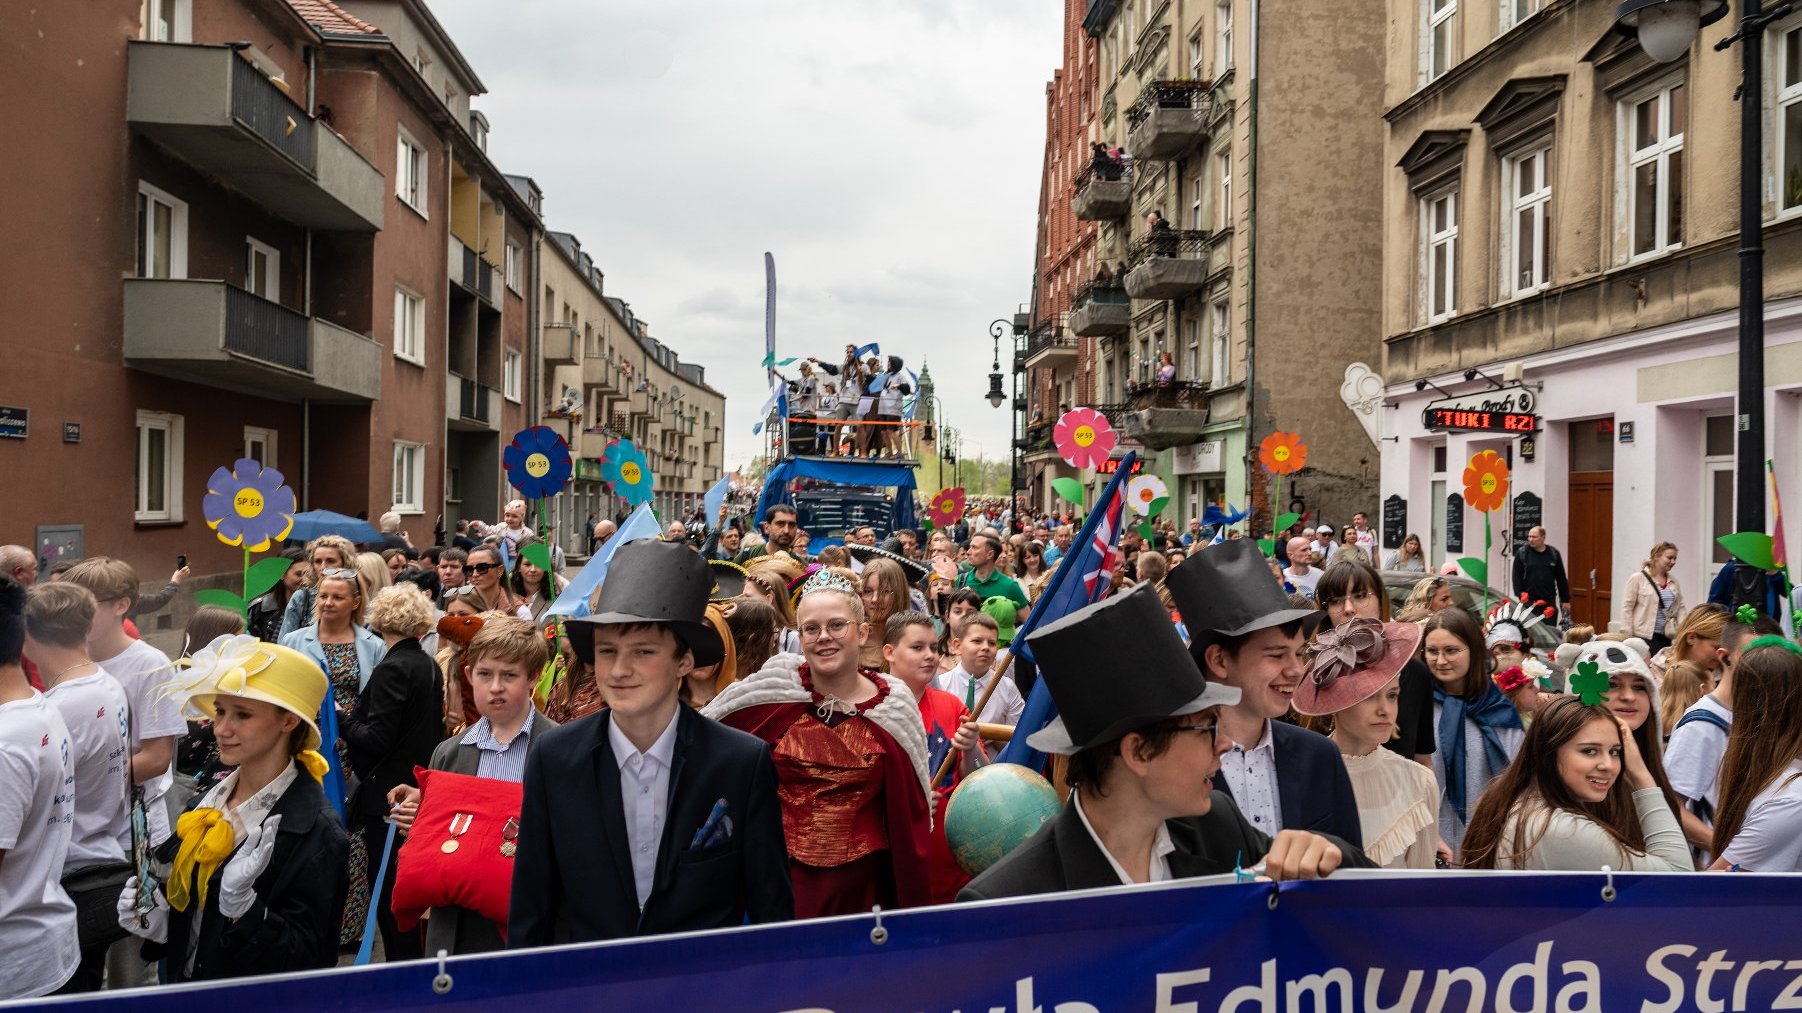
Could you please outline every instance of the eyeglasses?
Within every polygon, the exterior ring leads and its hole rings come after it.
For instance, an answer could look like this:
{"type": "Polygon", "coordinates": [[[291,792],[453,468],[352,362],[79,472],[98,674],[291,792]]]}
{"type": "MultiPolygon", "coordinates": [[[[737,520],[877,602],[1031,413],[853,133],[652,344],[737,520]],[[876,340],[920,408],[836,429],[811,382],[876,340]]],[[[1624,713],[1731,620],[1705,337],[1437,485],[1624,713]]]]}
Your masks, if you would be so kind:
{"type": "Polygon", "coordinates": [[[466,597],[473,597],[478,596],[481,592],[475,587],[467,585],[457,587],[448,589],[444,592],[446,598],[466,597]]]}
{"type": "Polygon", "coordinates": [[[823,625],[814,623],[806,624],[800,627],[799,632],[802,640],[818,640],[823,633],[834,639],[842,637],[853,624],[851,620],[841,619],[834,619],[823,625]]]}
{"type": "Polygon", "coordinates": [[[466,572],[471,572],[481,575],[485,575],[492,570],[501,569],[500,564],[483,562],[485,563],[470,564],[464,568],[466,572]]]}
{"type": "Polygon", "coordinates": [[[1348,601],[1360,605],[1367,603],[1375,598],[1375,592],[1366,589],[1355,592],[1348,595],[1323,597],[1318,600],[1319,607],[1323,610],[1330,610],[1348,601]]]}
{"type": "Polygon", "coordinates": [[[1195,725],[1179,725],[1173,731],[1181,733],[1193,733],[1205,738],[1211,746],[1217,744],[1218,721],[1195,725]]]}

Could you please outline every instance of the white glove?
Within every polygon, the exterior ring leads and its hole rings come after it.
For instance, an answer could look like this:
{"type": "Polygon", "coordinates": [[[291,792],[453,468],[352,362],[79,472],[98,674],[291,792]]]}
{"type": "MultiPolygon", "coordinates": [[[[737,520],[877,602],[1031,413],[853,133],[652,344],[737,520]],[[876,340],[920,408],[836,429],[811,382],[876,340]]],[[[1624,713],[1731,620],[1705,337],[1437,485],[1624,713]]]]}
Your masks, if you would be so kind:
{"type": "Polygon", "coordinates": [[[230,919],[240,918],[249,911],[256,899],[254,883],[268,866],[281,819],[280,815],[271,815],[259,826],[249,832],[244,842],[226,864],[222,872],[218,904],[221,914],[230,919]]]}
{"type": "Polygon", "coordinates": [[[138,911],[137,902],[139,880],[134,876],[127,880],[116,904],[117,920],[119,925],[133,935],[151,942],[166,943],[170,908],[160,888],[153,890],[154,906],[150,912],[142,914],[138,911]]]}

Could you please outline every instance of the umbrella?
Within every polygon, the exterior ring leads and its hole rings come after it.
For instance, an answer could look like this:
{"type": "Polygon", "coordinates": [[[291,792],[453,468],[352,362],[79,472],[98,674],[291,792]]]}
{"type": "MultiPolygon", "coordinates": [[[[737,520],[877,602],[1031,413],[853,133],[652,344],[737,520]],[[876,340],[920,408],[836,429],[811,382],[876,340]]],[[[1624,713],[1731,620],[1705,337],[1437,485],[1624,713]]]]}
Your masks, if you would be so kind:
{"type": "Polygon", "coordinates": [[[293,514],[293,526],[288,536],[290,541],[305,542],[323,535],[340,535],[357,544],[369,544],[381,542],[382,536],[375,527],[365,520],[325,510],[316,510],[293,514]]]}

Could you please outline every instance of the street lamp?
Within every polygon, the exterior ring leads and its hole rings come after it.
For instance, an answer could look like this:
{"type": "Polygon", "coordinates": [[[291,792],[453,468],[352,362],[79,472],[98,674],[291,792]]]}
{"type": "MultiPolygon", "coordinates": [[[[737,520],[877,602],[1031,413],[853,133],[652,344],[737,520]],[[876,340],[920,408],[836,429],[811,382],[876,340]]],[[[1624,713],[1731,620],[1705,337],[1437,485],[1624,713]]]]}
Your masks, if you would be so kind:
{"type": "MultiPolygon", "coordinates": [[[[1769,24],[1790,14],[1793,5],[1785,2],[1766,12],[1759,0],[1740,0],[1739,29],[1714,45],[1718,51],[1739,43],[1742,60],[1742,76],[1737,95],[1740,105],[1740,142],[1738,403],[1736,463],[1736,526],[1739,531],[1760,532],[1766,530],[1763,473],[1765,421],[1763,353],[1763,268],[1761,175],[1763,166],[1762,111],[1763,37],[1769,24]]],[[[1687,54],[1702,28],[1725,17],[1729,0],[1622,0],[1617,9],[1616,30],[1637,37],[1647,56],[1659,62],[1670,62],[1687,54]]],[[[1763,575],[1749,567],[1739,567],[1739,591],[1762,586],[1763,575]]],[[[1762,595],[1754,592],[1750,599],[1736,593],[1735,601],[1762,601],[1762,595]]]]}
{"type": "Polygon", "coordinates": [[[1002,388],[1002,375],[999,369],[998,346],[1002,335],[1007,332],[1010,325],[1006,319],[997,319],[991,323],[989,330],[993,341],[993,358],[989,380],[989,390],[986,397],[992,408],[998,408],[1008,398],[1002,388]]]}

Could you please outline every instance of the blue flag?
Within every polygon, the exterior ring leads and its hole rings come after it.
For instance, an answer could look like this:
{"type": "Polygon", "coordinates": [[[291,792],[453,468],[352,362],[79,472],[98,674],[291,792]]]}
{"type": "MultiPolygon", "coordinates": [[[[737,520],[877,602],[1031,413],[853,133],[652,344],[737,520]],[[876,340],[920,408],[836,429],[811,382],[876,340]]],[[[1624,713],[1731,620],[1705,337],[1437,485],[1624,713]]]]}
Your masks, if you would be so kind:
{"type": "Polygon", "coordinates": [[[703,503],[706,523],[710,528],[719,524],[719,513],[724,503],[730,487],[730,476],[723,477],[704,494],[703,503]]]}
{"type": "Polygon", "coordinates": [[[854,358],[862,360],[869,356],[880,356],[879,342],[872,342],[858,348],[854,354],[854,358]]]}
{"type": "Polygon", "coordinates": [[[560,615],[578,618],[590,614],[589,601],[604,580],[612,556],[621,545],[631,541],[659,537],[662,533],[661,525],[648,502],[639,506],[586,564],[547,610],[548,614],[560,615]]]}
{"type": "MultiPolygon", "coordinates": [[[[1110,587],[1117,546],[1123,525],[1125,504],[1124,481],[1132,472],[1137,452],[1129,452],[1123,459],[1033,610],[1012,639],[1013,648],[1027,661],[1034,661],[1026,636],[1041,626],[1059,619],[1102,599],[1110,587]]],[[[1014,763],[1037,769],[1043,765],[1044,756],[1027,745],[1026,738],[1048,724],[1058,712],[1043,678],[1035,682],[1011,740],[998,757],[998,762],[1014,763]]]]}

